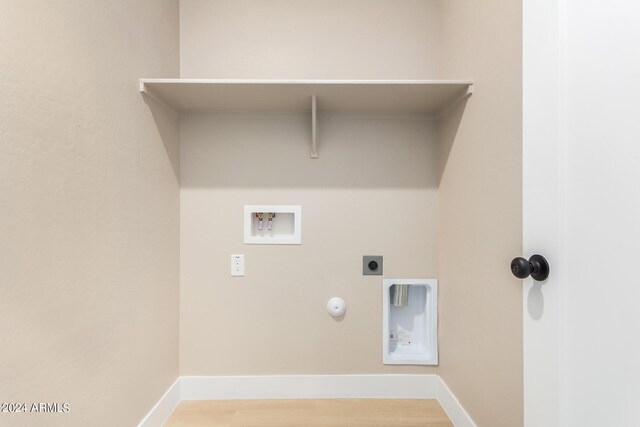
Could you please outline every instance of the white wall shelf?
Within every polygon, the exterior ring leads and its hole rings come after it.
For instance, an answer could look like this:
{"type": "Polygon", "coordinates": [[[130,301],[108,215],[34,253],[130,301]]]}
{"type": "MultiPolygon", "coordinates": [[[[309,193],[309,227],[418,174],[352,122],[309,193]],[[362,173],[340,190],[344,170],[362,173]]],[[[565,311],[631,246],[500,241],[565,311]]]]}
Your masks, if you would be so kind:
{"type": "Polygon", "coordinates": [[[311,97],[316,94],[319,109],[323,111],[406,113],[438,114],[458,98],[472,91],[473,82],[469,80],[226,80],[204,79],[140,79],[140,90],[174,110],[182,113],[205,112],[311,112],[311,97]]]}
{"type": "Polygon", "coordinates": [[[333,112],[388,113],[398,114],[413,113],[440,115],[473,92],[473,82],[469,80],[231,80],[209,79],[144,79],[140,80],[140,91],[166,107],[178,113],[225,112],[299,112],[310,113],[312,118],[312,137],[311,158],[317,158],[316,139],[316,111],[333,112]]]}

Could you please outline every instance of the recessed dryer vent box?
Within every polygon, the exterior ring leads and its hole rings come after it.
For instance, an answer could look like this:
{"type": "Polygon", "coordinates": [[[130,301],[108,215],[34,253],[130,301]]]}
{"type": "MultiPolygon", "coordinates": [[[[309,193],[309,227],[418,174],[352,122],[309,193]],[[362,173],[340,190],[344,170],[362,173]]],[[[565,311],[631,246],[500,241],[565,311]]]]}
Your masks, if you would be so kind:
{"type": "Polygon", "coordinates": [[[437,279],[383,279],[383,364],[432,365],[438,365],[437,332],[437,279]]]}
{"type": "Polygon", "coordinates": [[[245,205],[244,210],[244,244],[301,244],[301,206],[279,205],[245,205]],[[268,221],[271,213],[272,219],[268,221]]]}

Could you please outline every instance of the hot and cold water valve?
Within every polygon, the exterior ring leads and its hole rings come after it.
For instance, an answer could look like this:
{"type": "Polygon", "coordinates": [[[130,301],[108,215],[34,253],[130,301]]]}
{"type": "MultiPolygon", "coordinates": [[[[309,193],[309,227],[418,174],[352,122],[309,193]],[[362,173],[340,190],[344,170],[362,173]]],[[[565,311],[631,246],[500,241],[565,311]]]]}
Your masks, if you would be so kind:
{"type": "Polygon", "coordinates": [[[287,205],[244,205],[244,244],[286,244],[297,245],[301,244],[301,206],[287,205]]]}
{"type": "MultiPolygon", "coordinates": [[[[267,227],[268,231],[272,231],[273,229],[273,220],[276,216],[276,213],[270,212],[268,214],[267,212],[268,223],[267,227]]],[[[258,220],[258,230],[261,231],[263,230],[263,225],[264,213],[262,212],[258,212],[254,214],[258,220]]]]}

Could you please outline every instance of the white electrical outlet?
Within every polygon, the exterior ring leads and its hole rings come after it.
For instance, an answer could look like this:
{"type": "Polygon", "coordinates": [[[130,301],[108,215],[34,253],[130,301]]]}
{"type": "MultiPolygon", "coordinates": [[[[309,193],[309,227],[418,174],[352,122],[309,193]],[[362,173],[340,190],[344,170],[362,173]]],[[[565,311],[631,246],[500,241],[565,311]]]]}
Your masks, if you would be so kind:
{"type": "Polygon", "coordinates": [[[231,254],[231,276],[245,276],[245,258],[243,254],[231,254]]]}

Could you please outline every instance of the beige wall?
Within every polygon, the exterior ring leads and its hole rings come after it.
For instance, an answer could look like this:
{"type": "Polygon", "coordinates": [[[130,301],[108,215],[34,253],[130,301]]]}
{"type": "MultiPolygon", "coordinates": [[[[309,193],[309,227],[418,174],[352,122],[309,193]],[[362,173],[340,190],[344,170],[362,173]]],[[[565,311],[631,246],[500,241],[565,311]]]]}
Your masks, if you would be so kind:
{"type": "Polygon", "coordinates": [[[514,427],[523,425],[522,352],[522,281],[513,278],[508,267],[511,259],[522,252],[522,193],[521,20],[521,2],[502,0],[446,0],[442,6],[443,75],[453,78],[472,77],[476,83],[474,95],[441,123],[439,139],[443,172],[439,189],[439,230],[438,263],[440,278],[440,374],[479,426],[514,427]]]}
{"type": "MultiPolygon", "coordinates": [[[[255,116],[232,117],[190,117],[181,119],[181,373],[187,375],[402,372],[433,372],[435,368],[381,365],[381,277],[362,277],[361,255],[378,254],[385,255],[384,277],[435,277],[437,157],[433,123],[417,117],[373,118],[324,117],[320,119],[320,160],[309,160],[310,118],[306,116],[255,116]],[[302,246],[243,246],[243,204],[301,204],[303,211],[302,246]],[[345,298],[349,307],[345,320],[336,323],[326,312],[326,301],[334,295],[345,298]],[[247,277],[230,278],[229,254],[245,253],[247,277]]],[[[438,62],[438,2],[434,1],[223,1],[181,0],[181,77],[223,78],[428,78],[436,73],[438,62]]]]}
{"type": "Polygon", "coordinates": [[[521,251],[521,2],[497,1],[225,1],[183,0],[180,4],[181,77],[246,78],[473,78],[477,83],[474,97],[443,119],[439,125],[418,117],[322,117],[320,123],[320,160],[309,160],[309,118],[295,115],[186,117],[181,120],[180,151],[177,119],[137,93],[137,78],[178,75],[178,7],[175,1],[117,1],[102,5],[73,2],[6,1],[0,19],[0,249],[0,329],[7,345],[0,355],[0,401],[70,402],[70,414],[14,416],[13,425],[134,425],[177,377],[178,299],[180,295],[180,370],[182,374],[440,373],[481,427],[522,425],[521,283],[510,278],[508,261],[521,251]],[[361,276],[361,255],[383,254],[385,277],[440,277],[440,368],[381,365],[381,278],[361,276]],[[298,204],[303,205],[303,246],[246,246],[242,244],[242,206],[249,203],[298,204]],[[325,314],[326,301],[337,294],[348,300],[348,315],[339,323],[325,314]],[[246,253],[247,277],[229,277],[230,253],[246,253]]]}
{"type": "Polygon", "coordinates": [[[308,160],[308,119],[203,117],[182,119],[181,266],[181,373],[185,374],[350,373],[379,372],[440,372],[480,426],[515,426],[522,425],[522,322],[521,283],[511,278],[508,261],[522,251],[521,196],[521,4],[507,1],[341,2],[331,7],[325,2],[282,1],[277,3],[182,0],[181,5],[181,77],[246,78],[474,78],[477,93],[439,121],[437,143],[428,124],[420,133],[407,124],[388,120],[322,120],[320,160],[308,160]],[[361,277],[359,259],[365,253],[385,254],[385,276],[440,277],[440,368],[384,367],[380,362],[380,312],[379,279],[361,277]],[[243,246],[242,241],[242,205],[248,203],[303,204],[303,245],[299,247],[243,246]],[[325,301],[332,295],[345,296],[350,308],[344,321],[336,324],[324,312],[325,301]],[[247,254],[247,278],[229,278],[230,253],[247,254]],[[407,160],[414,171],[436,175],[405,177],[410,169],[399,167],[407,160]],[[370,210],[383,212],[379,219],[368,216],[370,210]],[[411,213],[418,210],[429,216],[421,220],[411,213]],[[429,135],[426,145],[418,143],[421,135],[429,135]],[[371,168],[366,160],[389,167],[371,168]],[[295,339],[295,351],[286,350],[295,339]]]}
{"type": "Polygon", "coordinates": [[[178,6],[176,1],[124,0],[105,2],[3,0],[0,16],[0,255],[0,336],[0,402],[68,402],[71,410],[68,414],[0,414],[0,425],[135,426],[173,382],[178,373],[179,193],[178,121],[153,105],[147,105],[136,89],[139,76],[178,76],[178,6]]]}
{"type": "Polygon", "coordinates": [[[436,75],[439,43],[439,0],[269,0],[180,0],[181,41],[181,78],[331,78],[335,79],[362,78],[417,79],[436,75]]]}
{"type": "Polygon", "coordinates": [[[361,255],[383,254],[385,277],[436,277],[436,240],[437,156],[433,123],[423,118],[371,118],[321,117],[319,131],[321,136],[320,159],[309,159],[309,117],[295,116],[235,116],[231,117],[189,117],[181,119],[181,375],[328,374],[433,372],[435,368],[381,365],[381,276],[362,276],[361,255]],[[302,245],[243,245],[243,208],[244,204],[293,204],[302,206],[302,245]],[[335,295],[346,299],[348,311],[343,321],[335,321],[326,312],[326,302],[335,295]],[[246,277],[230,277],[230,258],[232,252],[246,255],[246,277]]]}

